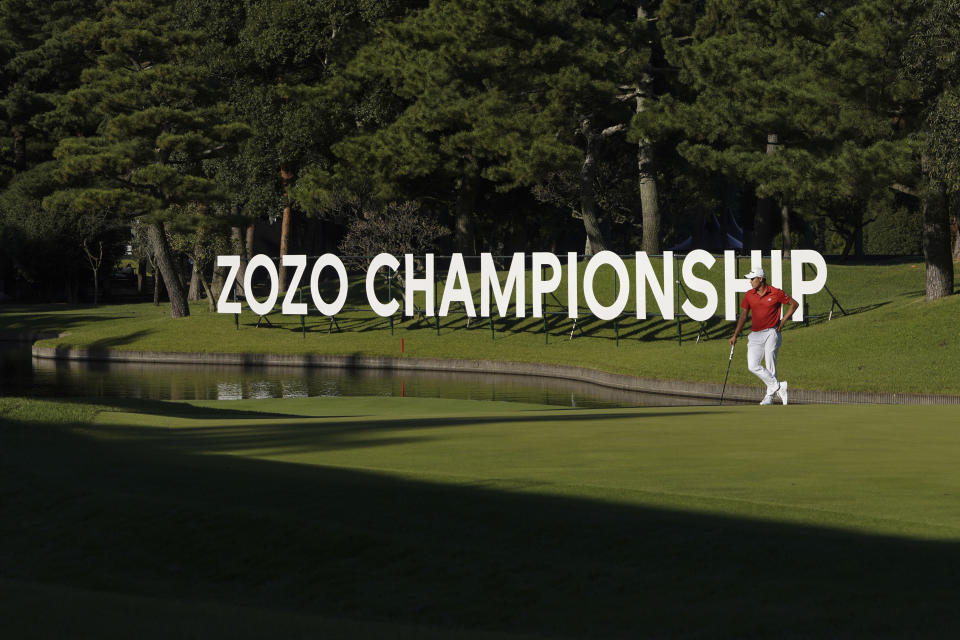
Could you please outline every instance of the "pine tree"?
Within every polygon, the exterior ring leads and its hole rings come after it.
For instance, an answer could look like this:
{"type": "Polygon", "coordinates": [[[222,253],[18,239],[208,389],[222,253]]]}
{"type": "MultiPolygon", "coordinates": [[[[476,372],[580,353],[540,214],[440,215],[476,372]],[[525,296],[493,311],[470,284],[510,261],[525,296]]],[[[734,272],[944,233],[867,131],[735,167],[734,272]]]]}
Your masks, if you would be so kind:
{"type": "Polygon", "coordinates": [[[0,183],[4,188],[0,222],[0,280],[9,280],[13,273],[29,282],[37,295],[58,297],[65,289],[67,300],[76,301],[78,293],[78,275],[86,261],[81,249],[83,241],[113,247],[105,228],[84,217],[66,217],[42,210],[39,203],[56,188],[56,163],[52,161],[52,153],[59,139],[67,135],[59,123],[44,123],[44,116],[52,110],[56,100],[78,85],[81,69],[90,64],[70,27],[96,13],[96,6],[77,0],[42,2],[35,0],[3,0],[0,4],[0,165],[0,183]]]}
{"type": "Polygon", "coordinates": [[[611,137],[624,131],[633,111],[625,99],[618,100],[622,86],[629,84],[645,54],[635,48],[635,5],[613,2],[580,3],[569,0],[542,4],[531,0],[459,0],[435,3],[384,29],[381,37],[360,51],[350,70],[355,85],[374,94],[386,108],[373,112],[373,118],[359,120],[364,130],[333,147],[342,161],[340,177],[362,171],[371,177],[378,198],[417,198],[444,204],[453,216],[456,250],[475,252],[472,225],[479,195],[489,184],[503,190],[536,183],[558,169],[579,174],[580,211],[591,250],[604,248],[594,194],[599,158],[611,137]]]}
{"type": "Polygon", "coordinates": [[[98,20],[82,22],[74,29],[90,34],[96,65],[83,71],[81,85],[61,100],[54,115],[65,122],[97,122],[96,134],[62,139],[54,155],[61,161],[60,176],[71,185],[44,199],[45,209],[75,213],[106,211],[124,220],[139,219],[146,223],[148,235],[170,298],[172,317],[189,316],[185,292],[168,240],[166,225],[192,226],[198,205],[223,200],[229,196],[219,184],[204,175],[203,161],[226,153],[232,144],[247,133],[247,127],[232,120],[221,101],[223,90],[195,59],[198,34],[179,29],[177,14],[169,4],[154,0],[127,0],[108,3],[98,20]]]}
{"type": "MultiPolygon", "coordinates": [[[[336,132],[342,122],[337,106],[323,100],[311,99],[315,88],[344,66],[376,22],[396,9],[399,2],[349,1],[341,0],[319,3],[307,3],[296,0],[254,0],[245,5],[242,21],[236,33],[233,103],[239,115],[252,126],[253,136],[244,146],[240,169],[254,176],[257,183],[271,188],[274,193],[260,193],[259,202],[273,200],[279,204],[281,223],[280,256],[292,249],[296,182],[307,166],[322,165],[329,156],[329,145],[339,136],[336,132]]],[[[286,269],[280,268],[280,289],[286,289],[286,269]]]]}
{"type": "Polygon", "coordinates": [[[904,55],[905,75],[919,85],[925,108],[921,115],[917,138],[923,159],[924,183],[918,195],[923,199],[924,222],[923,245],[926,262],[926,298],[931,301],[952,294],[954,286],[953,260],[960,257],[960,237],[952,249],[948,198],[957,198],[960,193],[960,150],[957,143],[960,137],[960,75],[957,64],[960,53],[960,0],[930,0],[924,3],[924,14],[914,22],[909,45],[904,55]]]}
{"type": "Polygon", "coordinates": [[[89,62],[83,58],[74,38],[65,36],[70,27],[94,12],[86,1],[72,0],[52,3],[33,0],[3,0],[0,4],[0,75],[0,138],[8,152],[4,154],[5,166],[15,172],[24,172],[33,164],[48,161],[56,140],[56,132],[38,126],[38,117],[53,108],[52,100],[77,85],[80,72],[89,62]]]}
{"type": "MultiPolygon", "coordinates": [[[[667,70],[659,31],[656,26],[661,3],[654,0],[641,0],[636,7],[637,28],[643,43],[650,51],[650,63],[640,70],[635,85],[636,115],[641,117],[660,96],[667,91],[668,81],[662,71],[667,70]]],[[[660,166],[655,157],[655,141],[634,126],[631,129],[631,137],[638,144],[637,152],[638,184],[642,215],[642,250],[651,256],[661,253],[661,220],[660,199],[657,176],[660,166]]]]}
{"type": "Polygon", "coordinates": [[[707,170],[730,175],[751,185],[760,200],[753,227],[753,246],[767,249],[775,232],[775,212],[786,214],[788,206],[852,230],[848,250],[852,247],[855,233],[869,221],[862,213],[894,184],[910,178],[916,167],[908,134],[896,116],[912,108],[916,97],[898,75],[898,60],[912,15],[910,1],[848,0],[824,6],[800,0],[772,3],[765,0],[707,0],[701,13],[694,16],[685,2],[665,3],[662,13],[668,59],[677,66],[687,94],[666,97],[645,117],[638,117],[638,125],[653,136],[677,128],[687,138],[678,151],[692,163],[707,170]],[[673,23],[686,24],[689,30],[677,33],[673,23]]]}

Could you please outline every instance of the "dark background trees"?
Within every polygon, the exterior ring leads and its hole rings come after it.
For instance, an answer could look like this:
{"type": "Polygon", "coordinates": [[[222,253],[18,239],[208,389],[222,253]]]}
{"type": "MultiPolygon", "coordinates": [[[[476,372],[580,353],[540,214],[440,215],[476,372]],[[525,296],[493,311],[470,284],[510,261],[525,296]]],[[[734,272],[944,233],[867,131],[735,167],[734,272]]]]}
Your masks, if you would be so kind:
{"type": "Polygon", "coordinates": [[[743,226],[743,248],[809,247],[847,257],[923,251],[928,268],[928,299],[953,293],[952,262],[960,250],[956,227],[960,90],[956,68],[960,19],[959,0],[842,0],[826,5],[808,0],[558,0],[418,0],[305,2],[298,0],[102,0],[98,2],[1,0],[0,10],[0,280],[44,297],[76,299],[91,266],[90,247],[105,247],[100,270],[110,270],[136,231],[164,277],[174,316],[187,314],[186,286],[192,260],[194,289],[212,295],[219,279],[207,257],[213,247],[278,254],[330,251],[367,224],[412,211],[436,233],[441,251],[575,250],[658,251],[680,245],[727,249],[743,226]]]}

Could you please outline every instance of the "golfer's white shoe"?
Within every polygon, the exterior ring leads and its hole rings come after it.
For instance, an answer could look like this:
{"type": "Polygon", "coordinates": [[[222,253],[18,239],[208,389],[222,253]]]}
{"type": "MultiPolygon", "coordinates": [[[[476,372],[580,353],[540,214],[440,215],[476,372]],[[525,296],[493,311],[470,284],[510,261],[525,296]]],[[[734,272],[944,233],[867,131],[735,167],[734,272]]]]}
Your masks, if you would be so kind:
{"type": "Polygon", "coordinates": [[[773,396],[774,395],[766,395],[760,403],[761,406],[767,405],[771,405],[774,403],[773,396]]]}
{"type": "Polygon", "coordinates": [[[777,394],[781,400],[783,405],[788,405],[788,383],[784,381],[780,383],[780,388],[778,389],[777,394]]]}

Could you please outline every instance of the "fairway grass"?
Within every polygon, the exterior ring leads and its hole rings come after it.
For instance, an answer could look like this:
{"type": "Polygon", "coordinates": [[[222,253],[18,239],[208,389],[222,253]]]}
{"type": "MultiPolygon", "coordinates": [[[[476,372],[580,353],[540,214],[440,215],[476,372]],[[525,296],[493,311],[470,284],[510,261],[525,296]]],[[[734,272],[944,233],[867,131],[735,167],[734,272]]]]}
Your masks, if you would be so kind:
{"type": "Polygon", "coordinates": [[[802,406],[759,410],[751,406],[575,410],[517,403],[373,397],[186,402],[181,415],[114,411],[100,413],[94,422],[106,437],[179,448],[185,446],[193,454],[215,453],[296,464],[361,470],[450,485],[479,484],[500,490],[573,496],[627,504],[667,506],[671,508],[847,528],[873,533],[960,539],[960,469],[960,432],[954,407],[802,406]],[[204,409],[230,412],[223,418],[193,416],[204,409]]]}
{"type": "Polygon", "coordinates": [[[838,406],[652,408],[577,410],[493,402],[378,397],[186,402],[115,400],[76,404],[0,399],[0,595],[0,610],[17,631],[57,628],[57,610],[79,631],[131,627],[148,621],[155,634],[233,637],[272,625],[279,636],[440,637],[483,632],[565,637],[945,637],[960,624],[956,603],[960,557],[960,441],[955,408],[838,406]]]}

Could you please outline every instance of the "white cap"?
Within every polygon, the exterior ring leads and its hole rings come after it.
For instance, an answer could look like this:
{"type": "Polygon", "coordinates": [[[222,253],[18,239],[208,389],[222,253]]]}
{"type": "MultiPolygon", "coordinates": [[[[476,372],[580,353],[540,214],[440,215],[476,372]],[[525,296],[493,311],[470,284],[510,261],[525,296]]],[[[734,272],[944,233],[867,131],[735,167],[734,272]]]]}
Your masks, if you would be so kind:
{"type": "Polygon", "coordinates": [[[745,278],[749,280],[758,277],[765,280],[765,273],[763,269],[758,267],[746,274],[745,278]]]}

